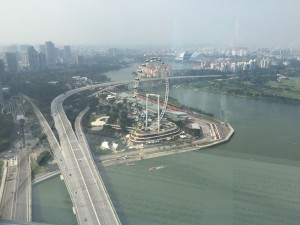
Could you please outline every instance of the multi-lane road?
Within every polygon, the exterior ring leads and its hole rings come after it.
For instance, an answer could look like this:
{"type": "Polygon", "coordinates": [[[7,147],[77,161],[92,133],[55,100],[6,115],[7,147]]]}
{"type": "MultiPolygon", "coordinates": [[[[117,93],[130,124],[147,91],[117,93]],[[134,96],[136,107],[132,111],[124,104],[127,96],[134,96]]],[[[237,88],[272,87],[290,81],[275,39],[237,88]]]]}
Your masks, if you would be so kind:
{"type": "Polygon", "coordinates": [[[66,160],[65,166],[67,170],[71,170],[68,175],[76,180],[79,188],[74,194],[75,196],[75,204],[80,205],[85,207],[77,207],[77,216],[82,218],[85,224],[99,224],[103,225],[108,224],[114,225],[115,224],[121,224],[103,184],[99,173],[89,152],[89,149],[87,149],[85,143],[79,143],[71,124],[67,118],[62,105],[63,101],[68,97],[74,93],[74,91],[70,91],[65,94],[61,95],[54,99],[51,105],[51,110],[54,121],[59,137],[63,156],[66,160]]]}
{"type": "MultiPolygon", "coordinates": [[[[7,169],[8,172],[5,180],[3,197],[1,203],[0,212],[2,220],[3,219],[21,221],[27,222],[31,221],[31,170],[29,162],[28,155],[32,145],[35,141],[33,137],[25,122],[24,137],[25,135],[25,145],[17,150],[14,148],[14,157],[8,160],[7,169]]],[[[18,109],[19,115],[23,115],[23,109],[19,103],[15,102],[16,105],[18,105],[18,109]]]]}
{"type": "MultiPolygon", "coordinates": [[[[81,125],[82,119],[84,115],[89,109],[89,107],[88,107],[80,113],[77,117],[75,123],[75,127],[76,135],[78,140],[81,144],[83,152],[84,152],[85,156],[93,165],[91,169],[94,177],[97,177],[96,183],[101,191],[100,193],[102,197],[103,201],[101,201],[100,206],[101,204],[102,211],[103,216],[107,217],[106,221],[107,221],[111,220],[110,216],[115,216],[117,220],[119,220],[116,213],[112,203],[105,187],[98,170],[93,160],[90,149],[81,125]]],[[[120,225],[120,220],[119,223],[120,225]]],[[[107,223],[110,224],[112,223],[107,223]]]]}
{"type": "Polygon", "coordinates": [[[84,192],[85,188],[80,181],[81,180],[77,166],[74,162],[73,158],[66,152],[62,150],[62,149],[47,121],[44,117],[40,111],[28,97],[24,96],[25,99],[30,102],[33,107],[35,115],[36,115],[40,123],[44,133],[46,134],[49,143],[55,158],[57,162],[69,193],[76,213],[76,217],[79,224],[92,224],[92,220],[88,222],[89,216],[89,212],[90,208],[82,201],[81,203],[80,199],[84,197],[81,196],[85,196],[84,192]]]}
{"type": "Polygon", "coordinates": [[[31,221],[31,170],[28,161],[28,153],[24,150],[13,159],[10,159],[8,163],[8,171],[6,180],[5,185],[4,193],[1,205],[1,218],[9,220],[24,221],[31,221]]]}

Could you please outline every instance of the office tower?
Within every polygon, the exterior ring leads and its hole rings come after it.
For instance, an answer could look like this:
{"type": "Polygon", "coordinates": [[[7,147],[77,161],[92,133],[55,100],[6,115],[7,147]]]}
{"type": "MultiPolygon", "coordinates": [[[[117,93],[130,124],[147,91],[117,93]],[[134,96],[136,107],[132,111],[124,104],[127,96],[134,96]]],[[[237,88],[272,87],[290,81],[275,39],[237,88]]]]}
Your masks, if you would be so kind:
{"type": "Polygon", "coordinates": [[[19,51],[23,52],[27,52],[27,50],[30,45],[19,45],[19,51]]]}
{"type": "Polygon", "coordinates": [[[64,46],[64,57],[65,63],[70,63],[71,59],[71,55],[70,46],[64,46]]]}
{"type": "Polygon", "coordinates": [[[265,58],[264,58],[260,60],[260,67],[265,69],[269,68],[270,62],[270,60],[265,58]]]}
{"type": "Polygon", "coordinates": [[[39,52],[46,54],[46,49],[45,45],[39,45],[39,52]]]}
{"type": "Polygon", "coordinates": [[[33,71],[38,71],[39,69],[39,57],[38,53],[34,48],[33,46],[29,46],[27,50],[28,54],[28,60],[29,66],[29,70],[35,72],[33,71]]]}
{"type": "Polygon", "coordinates": [[[49,41],[45,43],[46,51],[46,61],[48,69],[54,69],[55,67],[55,49],[54,44],[50,41],[49,41]]]}
{"type": "Polygon", "coordinates": [[[18,72],[18,68],[17,57],[16,53],[9,53],[7,52],[5,53],[7,66],[8,68],[8,72],[13,73],[14,73],[18,72]]]}
{"type": "Polygon", "coordinates": [[[41,52],[38,54],[39,60],[39,71],[42,71],[46,69],[47,67],[46,61],[46,57],[45,53],[41,52]]]}
{"type": "Polygon", "coordinates": [[[249,64],[248,62],[249,66],[249,70],[255,70],[256,68],[256,60],[254,59],[255,60],[251,60],[253,59],[249,60],[249,64]]]}
{"type": "Polygon", "coordinates": [[[4,72],[4,62],[1,58],[0,61],[0,111],[3,107],[4,109],[4,99],[3,94],[2,83],[2,79],[4,72]]]}
{"type": "Polygon", "coordinates": [[[18,46],[16,45],[8,45],[10,46],[6,46],[5,49],[6,52],[18,52],[18,46]]]}
{"type": "Polygon", "coordinates": [[[55,48],[55,57],[58,58],[63,57],[63,53],[62,50],[56,47],[55,48]]]}
{"type": "Polygon", "coordinates": [[[83,65],[84,63],[84,61],[83,56],[79,55],[77,55],[75,59],[76,66],[77,65],[83,65]]]}

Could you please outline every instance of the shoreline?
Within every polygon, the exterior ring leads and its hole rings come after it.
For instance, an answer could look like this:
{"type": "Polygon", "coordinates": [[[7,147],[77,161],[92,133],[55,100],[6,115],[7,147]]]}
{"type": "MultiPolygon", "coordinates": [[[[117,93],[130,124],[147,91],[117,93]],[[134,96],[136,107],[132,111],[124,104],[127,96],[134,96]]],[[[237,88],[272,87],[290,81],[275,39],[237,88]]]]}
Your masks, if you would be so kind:
{"type": "Polygon", "coordinates": [[[33,179],[31,182],[31,184],[32,186],[40,183],[52,178],[56,176],[61,175],[61,174],[60,170],[56,170],[56,171],[49,172],[42,175],[37,178],[33,179]]]}
{"type": "Polygon", "coordinates": [[[115,157],[118,155],[112,155],[110,159],[105,160],[101,160],[101,155],[99,158],[101,161],[102,166],[106,167],[111,166],[117,165],[121,165],[143,160],[160,157],[176,154],[181,153],[185,153],[195,151],[215,146],[226,143],[227,142],[233,137],[235,131],[229,123],[227,123],[227,125],[230,131],[229,132],[226,137],[220,140],[210,143],[202,145],[192,144],[186,146],[168,147],[174,149],[169,151],[167,149],[163,150],[157,149],[159,151],[155,151],[147,153],[146,153],[141,156],[139,151],[129,158],[124,160],[119,160],[115,157]],[[185,149],[180,149],[181,147],[185,147],[185,149]]]}

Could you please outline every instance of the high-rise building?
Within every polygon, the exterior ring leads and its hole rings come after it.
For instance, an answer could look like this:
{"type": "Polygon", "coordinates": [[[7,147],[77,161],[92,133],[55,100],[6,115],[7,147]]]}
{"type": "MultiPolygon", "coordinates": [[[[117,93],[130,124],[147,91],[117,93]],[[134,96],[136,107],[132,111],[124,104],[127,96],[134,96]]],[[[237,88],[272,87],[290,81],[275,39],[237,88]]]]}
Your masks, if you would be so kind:
{"type": "Polygon", "coordinates": [[[4,72],[4,62],[1,58],[0,60],[0,110],[3,111],[1,110],[4,106],[4,99],[3,94],[2,83],[2,79],[4,72]]]}
{"type": "Polygon", "coordinates": [[[249,70],[255,70],[256,68],[256,60],[254,59],[255,60],[251,60],[253,59],[249,60],[249,64],[248,62],[249,66],[249,70]]]}
{"type": "Polygon", "coordinates": [[[27,52],[27,50],[29,46],[30,45],[19,45],[19,51],[23,52],[27,52]]]}
{"type": "Polygon", "coordinates": [[[18,52],[18,46],[16,45],[8,45],[10,46],[6,46],[5,49],[6,52],[18,52]]]}
{"type": "Polygon", "coordinates": [[[28,59],[29,67],[30,71],[38,71],[39,69],[39,57],[38,53],[34,48],[33,46],[29,46],[27,50],[28,52],[28,59]]]}
{"type": "Polygon", "coordinates": [[[270,60],[266,58],[264,58],[260,60],[260,67],[266,69],[268,69],[270,64],[270,60]]]}
{"type": "Polygon", "coordinates": [[[18,72],[18,68],[17,57],[16,53],[11,53],[7,52],[5,53],[7,66],[8,68],[8,72],[13,73],[14,73],[18,72]]]}
{"type": "Polygon", "coordinates": [[[77,55],[75,59],[76,66],[77,65],[83,65],[84,64],[84,60],[82,55],[77,55]]]}
{"type": "Polygon", "coordinates": [[[39,45],[39,52],[46,54],[46,49],[45,45],[39,45]]]}
{"type": "Polygon", "coordinates": [[[70,46],[64,46],[64,57],[65,63],[70,63],[71,59],[71,55],[70,46]]]}
{"type": "Polygon", "coordinates": [[[54,44],[50,41],[49,41],[45,43],[46,51],[46,61],[48,69],[54,69],[55,67],[55,48],[54,44]]]}
{"type": "Polygon", "coordinates": [[[249,70],[249,64],[246,62],[244,62],[243,65],[243,71],[245,71],[249,70]]]}
{"type": "Polygon", "coordinates": [[[39,60],[39,71],[42,71],[46,69],[47,67],[46,61],[46,57],[45,53],[41,52],[38,54],[39,60]]]}

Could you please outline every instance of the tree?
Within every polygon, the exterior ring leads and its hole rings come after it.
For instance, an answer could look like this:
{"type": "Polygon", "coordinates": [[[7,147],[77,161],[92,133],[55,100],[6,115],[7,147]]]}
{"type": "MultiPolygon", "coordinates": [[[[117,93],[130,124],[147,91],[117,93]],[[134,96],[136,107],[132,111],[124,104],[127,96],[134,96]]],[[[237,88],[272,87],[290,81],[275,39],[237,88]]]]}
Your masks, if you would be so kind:
{"type": "Polygon", "coordinates": [[[50,152],[48,151],[43,151],[42,154],[41,152],[37,158],[37,163],[41,166],[45,164],[49,161],[53,159],[53,158],[50,152]]]}
{"type": "Polygon", "coordinates": [[[119,118],[120,124],[120,125],[122,132],[126,131],[126,127],[128,123],[128,119],[127,112],[125,111],[121,111],[119,118]]]}
{"type": "Polygon", "coordinates": [[[13,123],[13,118],[11,114],[0,114],[0,152],[8,148],[9,147],[12,140],[12,136],[14,124],[13,123]]]}

